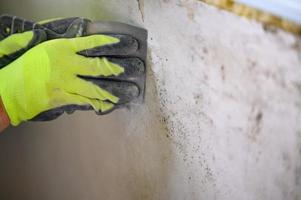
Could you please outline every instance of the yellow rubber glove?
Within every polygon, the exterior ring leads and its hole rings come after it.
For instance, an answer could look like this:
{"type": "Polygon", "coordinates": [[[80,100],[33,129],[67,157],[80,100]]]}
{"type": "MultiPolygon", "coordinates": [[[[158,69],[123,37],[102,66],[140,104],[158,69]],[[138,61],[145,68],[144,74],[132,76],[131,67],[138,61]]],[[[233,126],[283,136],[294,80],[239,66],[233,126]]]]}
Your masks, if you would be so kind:
{"type": "Polygon", "coordinates": [[[95,111],[100,111],[104,112],[112,108],[119,99],[115,96],[95,85],[78,77],[78,75],[97,77],[98,76],[117,76],[124,72],[124,69],[118,65],[108,61],[106,58],[89,58],[77,54],[77,52],[95,47],[118,43],[119,39],[110,36],[102,35],[94,35],[90,36],[70,39],[57,39],[45,42],[34,47],[28,51],[16,60],[0,70],[0,95],[12,125],[17,125],[23,121],[30,120],[42,112],[66,105],[91,105],[95,111]]]}

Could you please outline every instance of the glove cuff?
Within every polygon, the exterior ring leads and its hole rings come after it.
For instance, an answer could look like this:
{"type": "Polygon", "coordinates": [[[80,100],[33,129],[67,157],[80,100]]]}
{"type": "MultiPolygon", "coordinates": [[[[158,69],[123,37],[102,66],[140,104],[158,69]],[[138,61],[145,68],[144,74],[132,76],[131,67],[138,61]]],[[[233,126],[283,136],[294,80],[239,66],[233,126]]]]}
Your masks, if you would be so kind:
{"type": "Polygon", "coordinates": [[[1,97],[0,98],[0,132],[1,132],[9,126],[10,122],[8,115],[2,102],[1,97]]]}

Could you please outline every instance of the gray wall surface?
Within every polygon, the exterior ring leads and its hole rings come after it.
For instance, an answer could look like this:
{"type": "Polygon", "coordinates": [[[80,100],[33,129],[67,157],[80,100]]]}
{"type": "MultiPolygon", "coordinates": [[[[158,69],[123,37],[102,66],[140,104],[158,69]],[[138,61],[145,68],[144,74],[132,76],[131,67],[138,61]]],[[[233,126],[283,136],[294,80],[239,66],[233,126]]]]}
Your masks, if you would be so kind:
{"type": "Polygon", "coordinates": [[[92,112],[78,112],[69,116],[65,115],[57,120],[45,123],[25,123],[18,127],[11,127],[0,136],[0,200],[40,200],[97,200],[101,199],[114,200],[151,200],[238,199],[271,199],[275,200],[288,199],[296,200],[301,199],[301,99],[301,40],[297,37],[279,30],[273,32],[264,30],[262,25],[206,5],[196,0],[154,0],[150,1],[134,0],[123,1],[117,0],[106,1],[102,0],[12,0],[0,2],[0,13],[8,13],[34,20],[72,16],[81,16],[96,20],[114,20],[141,25],[149,30],[149,60],[146,98],[144,105],[135,105],[128,109],[119,110],[105,116],[97,116],[92,112]]]}

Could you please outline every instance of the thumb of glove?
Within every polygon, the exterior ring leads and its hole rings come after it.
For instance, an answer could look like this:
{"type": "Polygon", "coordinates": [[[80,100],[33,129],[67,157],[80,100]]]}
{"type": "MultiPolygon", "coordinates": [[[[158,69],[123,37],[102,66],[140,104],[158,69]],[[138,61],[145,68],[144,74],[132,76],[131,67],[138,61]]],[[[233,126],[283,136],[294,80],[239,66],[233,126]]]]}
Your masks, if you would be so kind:
{"type": "Polygon", "coordinates": [[[40,43],[41,43],[47,39],[47,36],[44,30],[38,29],[37,30],[29,31],[22,33],[16,33],[11,35],[0,41],[0,69],[4,67],[15,60],[23,54],[28,50],[40,43]]]}

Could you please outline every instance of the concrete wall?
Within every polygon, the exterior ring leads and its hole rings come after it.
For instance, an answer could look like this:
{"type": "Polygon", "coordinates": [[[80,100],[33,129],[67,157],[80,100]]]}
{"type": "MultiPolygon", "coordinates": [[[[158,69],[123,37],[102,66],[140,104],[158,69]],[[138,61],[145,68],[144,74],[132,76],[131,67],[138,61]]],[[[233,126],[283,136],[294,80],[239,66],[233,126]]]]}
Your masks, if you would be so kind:
{"type": "Polygon", "coordinates": [[[70,116],[64,116],[55,121],[44,123],[25,123],[16,128],[11,128],[0,136],[0,199],[45,199],[67,200],[130,199],[163,199],[182,200],[209,199],[301,199],[301,53],[301,39],[281,31],[267,31],[259,24],[216,9],[194,0],[163,0],[143,1],[131,0],[127,1],[77,0],[11,0],[0,3],[0,13],[10,13],[37,20],[62,16],[82,16],[94,19],[115,20],[142,25],[149,30],[149,64],[146,100],[145,104],[117,111],[109,115],[100,117],[90,112],[78,112],[70,116]]]}

